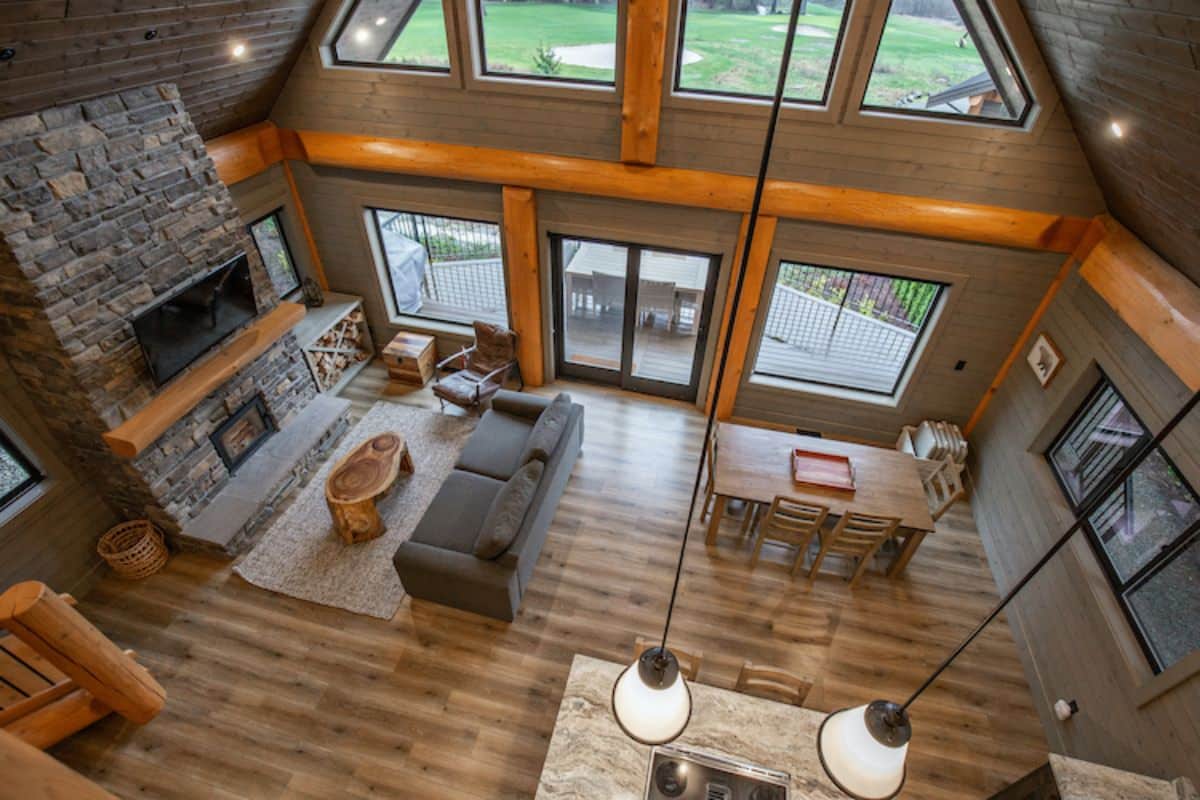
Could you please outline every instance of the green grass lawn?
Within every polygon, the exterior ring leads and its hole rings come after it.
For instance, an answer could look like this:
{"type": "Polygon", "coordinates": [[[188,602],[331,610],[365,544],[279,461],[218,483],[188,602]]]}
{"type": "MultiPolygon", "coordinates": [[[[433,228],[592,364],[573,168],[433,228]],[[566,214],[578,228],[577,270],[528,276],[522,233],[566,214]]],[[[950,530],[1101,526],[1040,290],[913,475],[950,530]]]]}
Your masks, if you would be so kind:
{"type": "MultiPolygon", "coordinates": [[[[785,38],[786,15],[767,15],[691,8],[688,12],[685,49],[702,57],[699,61],[683,66],[680,84],[683,88],[769,96],[773,92],[779,54],[785,38]]],[[[535,58],[536,49],[616,42],[617,6],[532,2],[485,2],[484,24],[489,71],[537,74],[535,58]]],[[[964,29],[942,21],[896,15],[889,20],[867,96],[869,105],[894,105],[911,91],[937,92],[979,73],[984,67],[969,40],[963,48],[956,46],[964,29]]],[[[801,18],[789,80],[788,97],[809,100],[821,100],[843,11],[813,2],[801,18]]],[[[391,51],[390,60],[428,65],[448,65],[441,2],[424,0],[391,51]]],[[[612,69],[560,64],[558,77],[612,81],[612,69]]]]}

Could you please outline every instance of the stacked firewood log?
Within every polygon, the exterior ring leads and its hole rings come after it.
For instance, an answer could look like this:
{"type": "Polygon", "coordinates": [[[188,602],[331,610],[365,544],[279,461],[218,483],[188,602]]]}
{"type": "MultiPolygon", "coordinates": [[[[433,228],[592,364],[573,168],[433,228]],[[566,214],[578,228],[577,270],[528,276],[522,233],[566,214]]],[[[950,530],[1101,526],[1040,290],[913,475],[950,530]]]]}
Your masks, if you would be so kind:
{"type": "Polygon", "coordinates": [[[370,358],[370,346],[366,339],[363,314],[360,309],[349,314],[319,338],[308,349],[315,373],[323,391],[334,387],[348,368],[370,358]]]}

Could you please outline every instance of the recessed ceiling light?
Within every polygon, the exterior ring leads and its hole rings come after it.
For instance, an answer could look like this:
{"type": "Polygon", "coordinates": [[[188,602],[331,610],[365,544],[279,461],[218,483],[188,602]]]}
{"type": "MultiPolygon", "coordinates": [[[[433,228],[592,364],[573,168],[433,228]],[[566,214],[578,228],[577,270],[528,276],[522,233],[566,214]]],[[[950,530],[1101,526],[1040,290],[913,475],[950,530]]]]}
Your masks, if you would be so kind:
{"type": "Polygon", "coordinates": [[[231,52],[234,57],[239,58],[244,57],[247,51],[247,46],[243,43],[236,43],[232,48],[231,52]]]}
{"type": "Polygon", "coordinates": [[[7,61],[11,60],[15,57],[16,53],[15,49],[10,47],[0,48],[0,61],[7,61]]]}
{"type": "Polygon", "coordinates": [[[376,26],[382,26],[386,24],[387,18],[383,16],[379,16],[381,17],[376,18],[375,23],[376,26]]]}
{"type": "Polygon", "coordinates": [[[1110,124],[1110,129],[1113,135],[1117,138],[1122,138],[1124,135],[1124,131],[1122,126],[1116,121],[1112,121],[1110,124]]]}
{"type": "Polygon", "coordinates": [[[370,32],[365,28],[360,28],[355,31],[354,36],[354,41],[361,44],[370,40],[370,32]]]}
{"type": "Polygon", "coordinates": [[[144,39],[147,41],[151,41],[157,38],[159,32],[155,29],[150,29],[144,32],[144,39]]]}

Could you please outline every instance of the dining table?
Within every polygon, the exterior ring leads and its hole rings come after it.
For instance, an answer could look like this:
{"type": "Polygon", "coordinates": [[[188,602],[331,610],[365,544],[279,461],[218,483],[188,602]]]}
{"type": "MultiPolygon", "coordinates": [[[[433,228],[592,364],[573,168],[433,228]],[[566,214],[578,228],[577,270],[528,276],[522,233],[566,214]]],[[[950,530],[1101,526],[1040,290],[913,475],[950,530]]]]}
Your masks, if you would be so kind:
{"type": "Polygon", "coordinates": [[[927,534],[935,530],[916,458],[909,454],[881,447],[721,421],[717,428],[717,454],[713,471],[714,502],[706,538],[708,545],[715,545],[728,501],[734,499],[769,505],[777,495],[827,507],[831,516],[840,517],[849,512],[900,518],[897,536],[902,542],[886,573],[891,577],[903,572],[927,534]],[[854,490],[829,488],[794,481],[791,453],[796,449],[848,458],[853,470],[854,490]]]}
{"type": "MultiPolygon", "coordinates": [[[[649,250],[643,250],[640,261],[639,278],[643,282],[673,283],[677,303],[686,301],[699,308],[707,285],[710,262],[708,258],[649,250]]],[[[584,241],[565,269],[565,297],[573,297],[578,286],[591,287],[593,274],[598,273],[624,279],[628,269],[626,247],[584,241]]]]}

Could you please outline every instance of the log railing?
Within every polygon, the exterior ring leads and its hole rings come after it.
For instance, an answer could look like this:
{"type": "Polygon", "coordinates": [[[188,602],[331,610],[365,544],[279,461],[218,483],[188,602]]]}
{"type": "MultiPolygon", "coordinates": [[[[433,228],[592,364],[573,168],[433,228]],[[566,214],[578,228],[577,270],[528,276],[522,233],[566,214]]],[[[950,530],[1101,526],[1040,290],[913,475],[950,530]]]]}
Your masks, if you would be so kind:
{"type": "Polygon", "coordinates": [[[0,729],[34,747],[46,748],[113,712],[142,725],[156,716],[165,704],[165,690],[133,657],[131,651],[122,651],[74,609],[70,596],[56,594],[43,583],[31,581],[15,585],[0,595],[0,625],[12,634],[0,640],[0,682],[9,694],[0,711],[0,729]]]}

